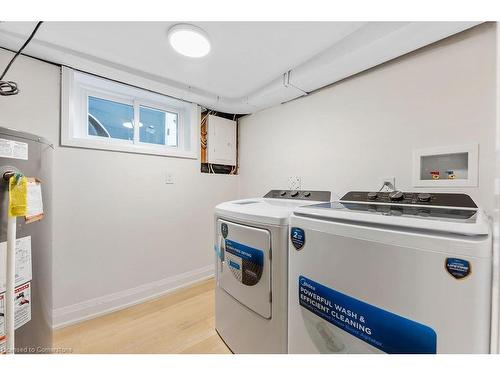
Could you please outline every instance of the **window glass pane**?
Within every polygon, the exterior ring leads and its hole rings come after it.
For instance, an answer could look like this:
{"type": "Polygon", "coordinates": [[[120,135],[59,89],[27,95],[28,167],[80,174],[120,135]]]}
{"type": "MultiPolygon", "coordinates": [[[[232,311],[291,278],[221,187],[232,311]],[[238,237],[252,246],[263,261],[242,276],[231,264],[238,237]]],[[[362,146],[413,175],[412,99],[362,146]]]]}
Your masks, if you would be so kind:
{"type": "Polygon", "coordinates": [[[177,126],[178,116],[177,114],[141,106],[140,109],[140,142],[171,146],[177,146],[177,126]]]}
{"type": "Polygon", "coordinates": [[[133,126],[134,111],[133,106],[112,101],[89,96],[88,101],[88,131],[89,135],[128,140],[133,140],[134,131],[133,126]]]}

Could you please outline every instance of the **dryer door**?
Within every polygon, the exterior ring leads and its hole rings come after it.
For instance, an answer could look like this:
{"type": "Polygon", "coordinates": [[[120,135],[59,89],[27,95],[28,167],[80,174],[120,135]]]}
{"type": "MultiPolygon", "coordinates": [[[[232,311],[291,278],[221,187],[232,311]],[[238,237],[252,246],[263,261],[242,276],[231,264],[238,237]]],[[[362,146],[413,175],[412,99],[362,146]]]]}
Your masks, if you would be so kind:
{"type": "Polygon", "coordinates": [[[271,235],[268,230],[238,224],[219,219],[217,223],[218,240],[221,248],[221,260],[219,278],[219,286],[241,303],[265,318],[271,318],[271,261],[270,257],[271,235]]]}

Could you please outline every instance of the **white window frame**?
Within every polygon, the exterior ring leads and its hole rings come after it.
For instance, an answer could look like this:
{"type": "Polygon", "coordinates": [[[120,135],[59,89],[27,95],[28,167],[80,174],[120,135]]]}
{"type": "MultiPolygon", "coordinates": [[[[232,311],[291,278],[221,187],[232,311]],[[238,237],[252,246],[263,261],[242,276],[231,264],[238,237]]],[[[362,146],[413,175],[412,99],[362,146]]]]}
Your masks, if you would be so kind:
{"type": "Polygon", "coordinates": [[[198,141],[200,110],[197,105],[142,89],[71,69],[63,66],[62,73],[62,87],[61,98],[62,104],[61,145],[64,146],[136,153],[197,159],[199,156],[198,141]],[[132,106],[134,110],[134,135],[133,140],[126,140],[89,135],[88,130],[88,97],[94,97],[132,106]],[[177,146],[162,145],[140,142],[139,124],[140,106],[177,114],[177,146]]]}

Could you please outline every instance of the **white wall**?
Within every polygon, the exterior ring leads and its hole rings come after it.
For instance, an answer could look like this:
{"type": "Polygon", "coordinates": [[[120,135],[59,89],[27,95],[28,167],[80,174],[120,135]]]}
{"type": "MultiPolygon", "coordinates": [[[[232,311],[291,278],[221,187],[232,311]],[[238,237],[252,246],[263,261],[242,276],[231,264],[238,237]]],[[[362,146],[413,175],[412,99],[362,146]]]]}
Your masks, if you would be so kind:
{"type": "MultiPolygon", "coordinates": [[[[480,180],[478,188],[458,189],[468,192],[481,204],[490,209],[494,206],[493,182],[495,127],[495,28],[492,24],[482,26],[344,81],[310,96],[245,117],[240,124],[240,177],[199,174],[199,161],[132,154],[59,147],[60,105],[60,68],[22,56],[17,60],[7,78],[18,81],[22,93],[12,97],[0,97],[0,125],[40,134],[56,144],[54,163],[54,287],[55,323],[60,324],[129,303],[210,274],[212,263],[212,211],[216,203],[240,196],[258,196],[273,188],[288,187],[288,176],[303,176],[303,188],[332,190],[340,194],[353,189],[373,190],[379,187],[379,177],[396,176],[398,188],[411,190],[412,149],[476,142],[480,143],[480,180]],[[164,177],[167,170],[174,173],[175,185],[164,185],[164,177]]],[[[0,66],[4,66],[12,54],[0,49],[0,66]]]]}
{"type": "Polygon", "coordinates": [[[470,193],[478,203],[491,210],[494,206],[495,122],[495,24],[485,24],[338,83],[317,93],[243,118],[240,123],[240,197],[259,196],[272,188],[288,188],[288,176],[302,176],[302,188],[331,190],[341,195],[350,190],[374,190],[380,188],[380,177],[395,176],[398,189],[420,191],[412,187],[412,152],[414,148],[468,144],[476,141],[480,146],[479,187],[458,189],[470,193]]]}
{"type": "MultiPolygon", "coordinates": [[[[237,177],[200,174],[199,160],[185,159],[59,147],[60,109],[60,67],[19,56],[6,78],[17,81],[21,91],[18,96],[0,97],[0,125],[39,134],[55,144],[54,161],[54,323],[58,325],[121,306],[212,274],[213,252],[213,207],[219,202],[237,198],[237,177]],[[175,183],[171,185],[164,184],[166,171],[173,173],[175,183]]],[[[4,66],[13,54],[0,49],[0,66],[4,66]]]]}

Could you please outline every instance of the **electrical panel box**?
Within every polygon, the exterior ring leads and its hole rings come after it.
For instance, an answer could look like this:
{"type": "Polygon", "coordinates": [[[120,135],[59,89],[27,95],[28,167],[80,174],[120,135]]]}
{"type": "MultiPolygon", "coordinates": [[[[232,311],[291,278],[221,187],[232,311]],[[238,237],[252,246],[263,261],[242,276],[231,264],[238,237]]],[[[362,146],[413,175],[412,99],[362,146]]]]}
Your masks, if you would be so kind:
{"type": "Polygon", "coordinates": [[[236,121],[234,121],[220,117],[209,115],[207,123],[208,128],[207,131],[207,162],[213,164],[219,164],[235,166],[236,164],[236,156],[237,142],[236,137],[237,125],[236,121]]]}

